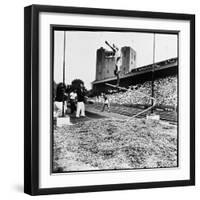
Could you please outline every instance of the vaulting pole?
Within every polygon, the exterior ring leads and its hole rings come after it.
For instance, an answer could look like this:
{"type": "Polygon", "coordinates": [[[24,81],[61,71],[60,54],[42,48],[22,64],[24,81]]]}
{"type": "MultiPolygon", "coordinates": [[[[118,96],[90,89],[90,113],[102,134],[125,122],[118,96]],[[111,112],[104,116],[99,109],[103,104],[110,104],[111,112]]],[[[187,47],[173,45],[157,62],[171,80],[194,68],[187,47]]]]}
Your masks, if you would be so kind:
{"type": "MultiPolygon", "coordinates": [[[[66,46],[65,45],[66,41],[65,43],[66,39],[66,35],[64,30],[64,38],[63,53],[63,88],[65,84],[65,52],[66,46]]],[[[63,95],[62,110],[62,117],[66,116],[65,115],[64,108],[65,99],[64,101],[64,95],[63,95]]]]}

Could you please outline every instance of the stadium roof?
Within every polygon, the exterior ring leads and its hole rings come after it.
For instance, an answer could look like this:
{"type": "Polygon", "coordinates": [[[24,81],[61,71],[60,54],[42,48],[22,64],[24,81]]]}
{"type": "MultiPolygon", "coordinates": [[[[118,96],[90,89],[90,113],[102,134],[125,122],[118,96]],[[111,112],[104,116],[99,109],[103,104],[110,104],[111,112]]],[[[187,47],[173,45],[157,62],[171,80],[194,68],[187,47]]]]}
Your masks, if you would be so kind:
{"type": "MultiPolygon", "coordinates": [[[[120,77],[120,79],[124,79],[128,77],[136,76],[138,75],[147,73],[153,71],[151,70],[157,71],[164,70],[162,69],[170,68],[174,67],[178,65],[178,58],[170,58],[172,59],[163,60],[165,61],[158,62],[154,64],[154,68],[153,69],[153,64],[148,65],[133,69],[128,73],[120,77]]],[[[94,84],[106,82],[114,80],[116,80],[116,77],[110,77],[112,78],[108,78],[100,80],[96,81],[98,80],[93,81],[92,84],[94,84]]]]}

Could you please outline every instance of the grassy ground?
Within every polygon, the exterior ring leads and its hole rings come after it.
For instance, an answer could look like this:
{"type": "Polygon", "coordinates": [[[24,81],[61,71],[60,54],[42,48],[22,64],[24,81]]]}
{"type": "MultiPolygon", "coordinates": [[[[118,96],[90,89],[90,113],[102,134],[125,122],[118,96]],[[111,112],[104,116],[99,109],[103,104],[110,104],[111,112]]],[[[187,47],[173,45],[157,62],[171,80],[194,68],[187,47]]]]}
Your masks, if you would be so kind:
{"type": "Polygon", "coordinates": [[[152,121],[148,121],[144,119],[135,119],[128,123],[124,120],[113,118],[105,118],[103,119],[81,120],[71,126],[65,126],[60,128],[56,127],[54,131],[53,165],[53,171],[56,172],[79,171],[92,170],[119,169],[157,168],[166,167],[177,167],[177,126],[161,122],[152,121]]]}

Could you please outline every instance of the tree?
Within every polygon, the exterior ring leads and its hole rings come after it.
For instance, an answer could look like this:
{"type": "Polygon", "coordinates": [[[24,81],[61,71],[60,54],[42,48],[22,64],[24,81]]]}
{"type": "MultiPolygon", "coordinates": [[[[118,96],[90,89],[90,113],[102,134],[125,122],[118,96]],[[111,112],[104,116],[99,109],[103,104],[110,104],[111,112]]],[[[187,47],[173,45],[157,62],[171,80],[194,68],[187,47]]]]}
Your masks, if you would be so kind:
{"type": "Polygon", "coordinates": [[[80,79],[74,79],[71,83],[73,89],[80,89],[81,84],[85,85],[84,84],[84,82],[80,79]]]}
{"type": "Polygon", "coordinates": [[[66,92],[66,85],[61,82],[61,83],[58,84],[56,90],[56,94],[55,101],[62,102],[62,101],[66,101],[66,97],[67,98],[65,94],[66,92]]]}

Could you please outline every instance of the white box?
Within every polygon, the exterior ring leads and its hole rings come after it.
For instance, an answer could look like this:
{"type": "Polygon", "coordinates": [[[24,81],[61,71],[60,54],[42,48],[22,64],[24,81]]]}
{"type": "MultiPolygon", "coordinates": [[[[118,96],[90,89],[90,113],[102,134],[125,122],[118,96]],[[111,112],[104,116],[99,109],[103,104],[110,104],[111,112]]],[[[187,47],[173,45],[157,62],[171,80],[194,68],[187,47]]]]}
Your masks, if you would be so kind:
{"type": "Polygon", "coordinates": [[[70,121],[70,117],[68,116],[64,116],[66,117],[57,117],[57,126],[60,127],[64,125],[72,125],[72,123],[70,121]]]}

